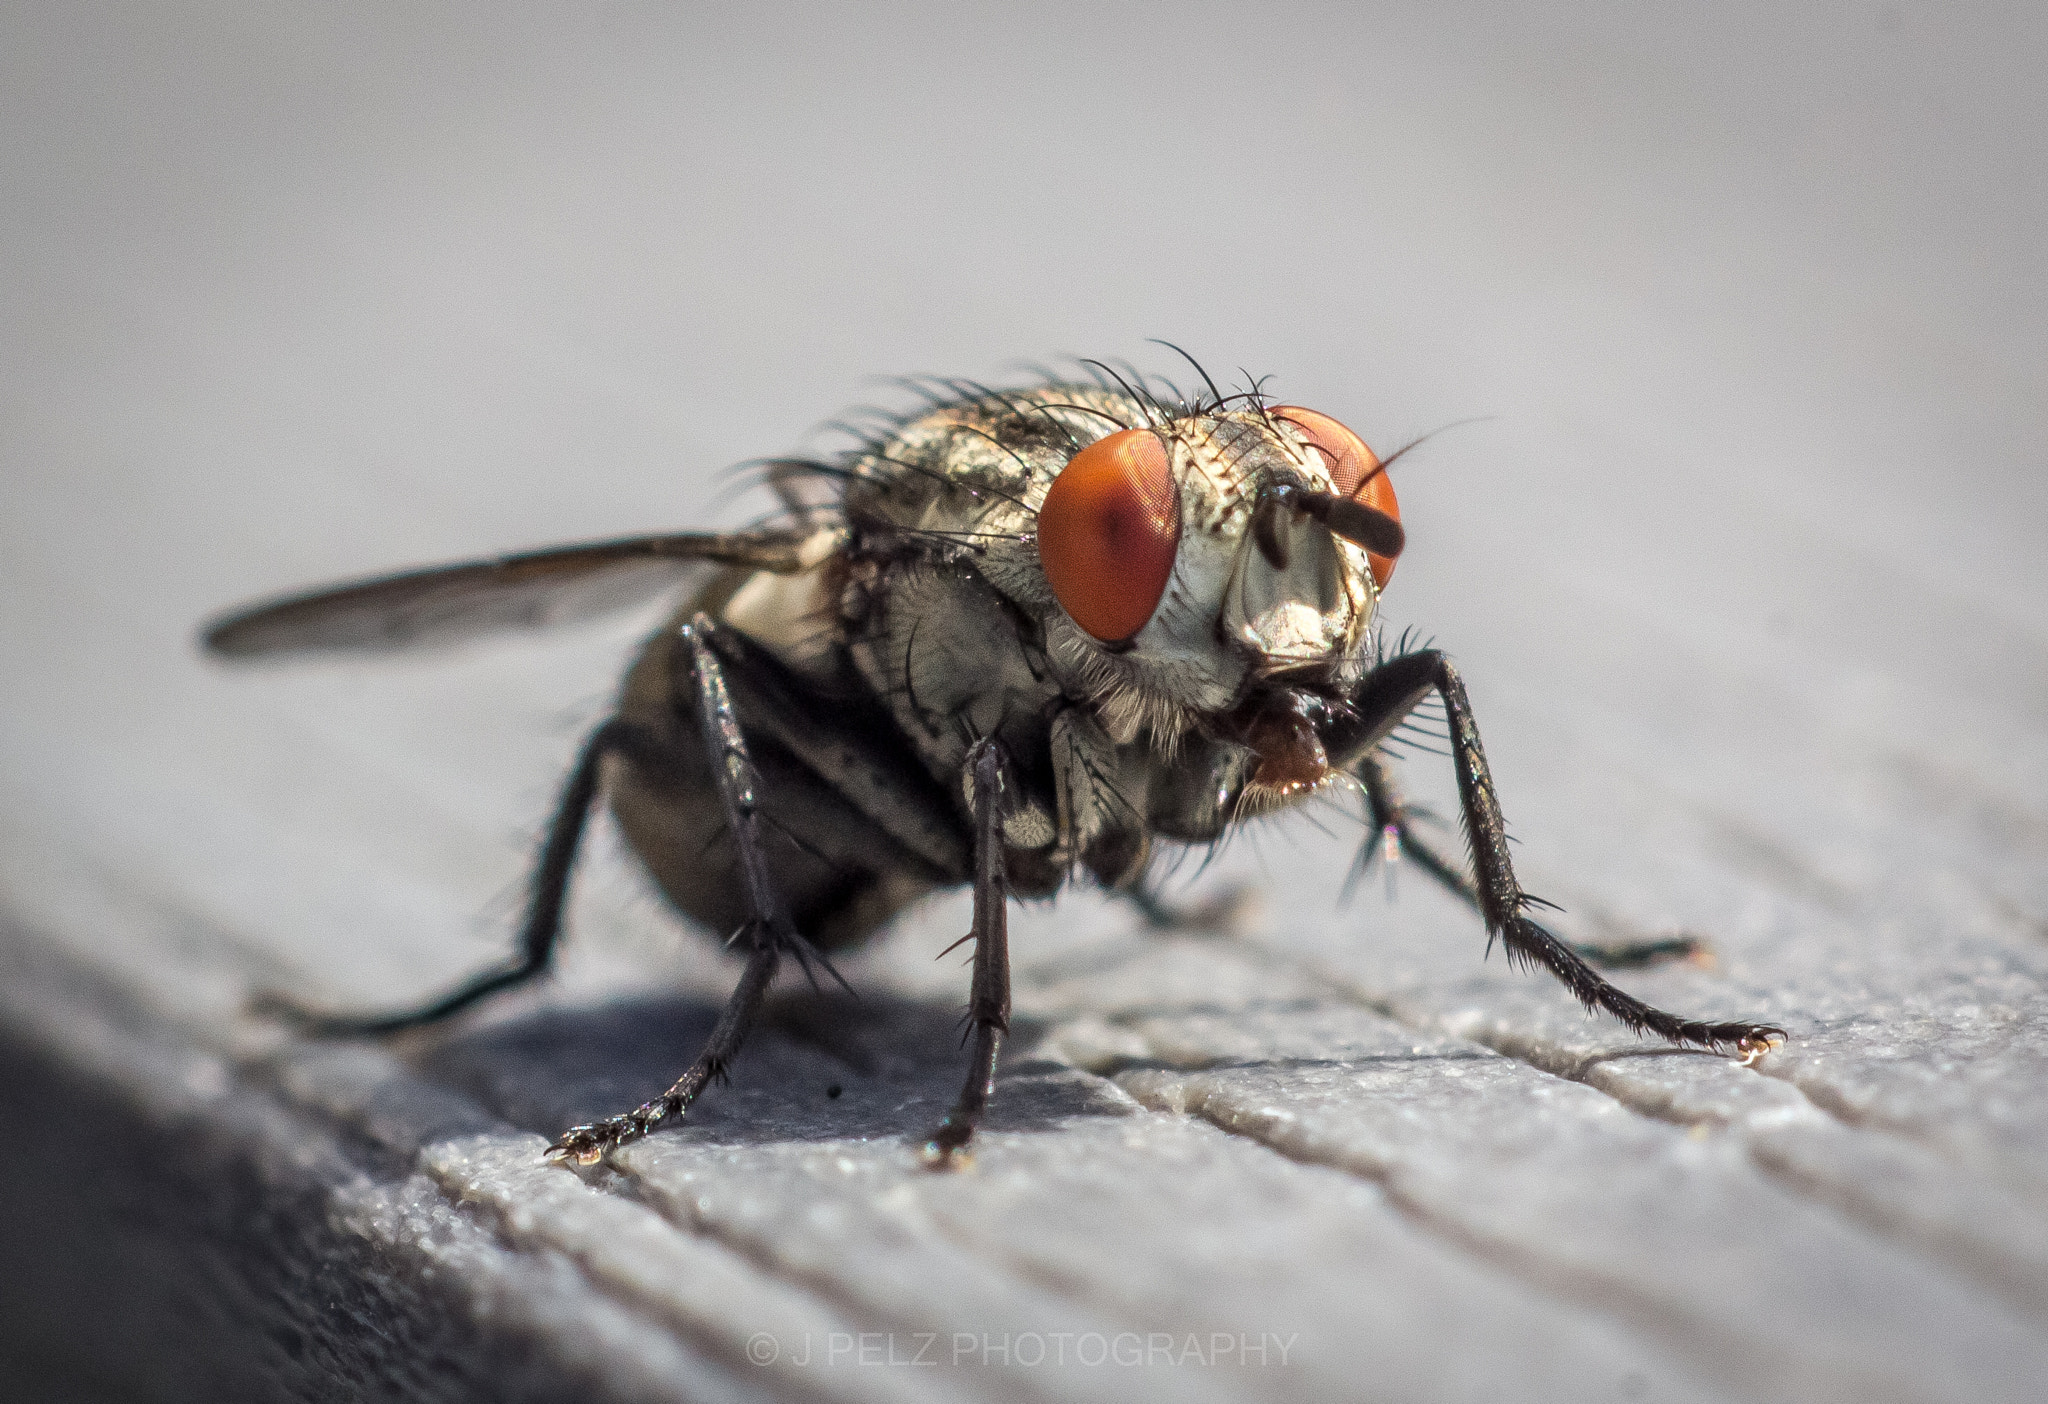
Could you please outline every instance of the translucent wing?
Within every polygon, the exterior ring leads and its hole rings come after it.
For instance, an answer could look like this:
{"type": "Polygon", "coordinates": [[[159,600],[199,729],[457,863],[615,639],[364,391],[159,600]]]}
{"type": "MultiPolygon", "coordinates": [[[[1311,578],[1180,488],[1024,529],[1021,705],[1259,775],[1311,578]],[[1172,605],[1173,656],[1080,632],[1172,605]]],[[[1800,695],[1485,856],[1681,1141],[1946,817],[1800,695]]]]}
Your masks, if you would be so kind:
{"type": "Polygon", "coordinates": [[[448,566],[434,567],[291,595],[231,612],[205,626],[201,638],[210,652],[236,658],[314,651],[379,651],[449,643],[495,631],[532,629],[586,618],[645,601],[680,584],[696,565],[729,565],[793,574],[825,559],[844,542],[839,528],[805,530],[656,535],[540,550],[448,566]]]}

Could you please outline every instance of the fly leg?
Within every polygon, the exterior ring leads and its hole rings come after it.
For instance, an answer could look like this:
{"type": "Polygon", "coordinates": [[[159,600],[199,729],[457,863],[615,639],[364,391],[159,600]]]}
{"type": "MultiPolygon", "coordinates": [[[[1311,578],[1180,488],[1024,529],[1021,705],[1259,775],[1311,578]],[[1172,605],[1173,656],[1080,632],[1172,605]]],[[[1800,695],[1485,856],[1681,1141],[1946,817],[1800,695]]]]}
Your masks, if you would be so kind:
{"type": "MultiPolygon", "coordinates": [[[[1484,915],[1478,891],[1463,870],[1436,851],[1428,841],[1415,834],[1413,820],[1418,813],[1405,803],[1382,758],[1375,752],[1361,760],[1355,770],[1363,788],[1371,834],[1361,849],[1350,880],[1353,884],[1365,877],[1383,856],[1389,862],[1398,856],[1414,863],[1428,875],[1484,915]]],[[[1571,947],[1582,959],[1607,968],[1634,968],[1673,959],[1702,959],[1709,950],[1701,938],[1682,935],[1609,943],[1571,942],[1571,947]]]]}
{"type": "Polygon", "coordinates": [[[1586,1007],[1605,1011],[1636,1032],[1651,1032],[1670,1041],[1712,1048],[1731,1046],[1752,1057],[1787,1037],[1782,1029],[1757,1023],[1693,1021],[1659,1010],[1615,987],[1589,966],[1574,949],[1528,916],[1529,908],[1543,904],[1522,890],[1513,872],[1504,820],[1463,682],[1448,658],[1433,649],[1391,658],[1368,674],[1349,703],[1349,713],[1325,727],[1324,742],[1335,763],[1355,768],[1431,690],[1443,699],[1463,816],[1471,847],[1476,880],[1468,887],[1490,936],[1502,939],[1510,960],[1540,965],[1561,981],[1586,1007]]]}
{"type": "Polygon", "coordinates": [[[1260,905],[1258,889],[1248,884],[1233,884],[1205,899],[1189,903],[1177,903],[1164,898],[1148,879],[1142,875],[1134,884],[1110,889],[1112,895],[1130,904],[1142,918],[1151,932],[1158,935],[1230,935],[1242,930],[1254,917],[1260,905]]]}
{"type": "Polygon", "coordinates": [[[480,972],[446,994],[414,1009],[371,1015],[339,1015],[310,1009],[285,996],[265,992],[251,1002],[258,1011],[275,1015],[311,1033],[330,1036],[384,1034],[439,1021],[496,992],[525,983],[546,971],[559,938],[572,869],[591,807],[600,789],[602,759],[613,752],[641,756],[656,754],[657,744],[635,725],[614,717],[601,725],[588,738],[562,791],[532,877],[527,913],[516,951],[502,963],[480,972]]]}
{"type": "Polygon", "coordinates": [[[1407,805],[1378,754],[1368,754],[1355,768],[1364,792],[1368,819],[1372,831],[1354,866],[1352,882],[1362,879],[1383,855],[1389,862],[1397,856],[1412,861],[1433,879],[1483,914],[1478,892],[1466,874],[1412,831],[1416,812],[1407,805]]]}
{"type": "MultiPolygon", "coordinates": [[[[818,957],[791,922],[770,881],[762,841],[758,802],[761,780],[750,757],[720,663],[709,642],[717,626],[701,612],[678,630],[677,673],[687,668],[695,701],[695,721],[712,764],[726,825],[736,848],[749,919],[741,930],[751,944],[747,964],[703,1051],[668,1091],[630,1111],[569,1129],[548,1149],[547,1156],[591,1165],[612,1149],[644,1136],[664,1120],[682,1116],[710,1082],[724,1078],[759,1010],[785,952],[806,966],[818,957]]],[[[679,677],[674,695],[682,698],[685,680],[679,677]]]]}
{"type": "Polygon", "coordinates": [[[1007,930],[1007,887],[1001,822],[1008,767],[1000,744],[986,738],[971,748],[966,769],[971,781],[974,827],[973,924],[968,938],[975,942],[973,977],[967,1019],[972,1046],[967,1077],[956,1105],[928,1138],[922,1151],[927,1165],[940,1169],[951,1167],[959,1150],[968,1143],[986,1108],[991,1093],[1002,1037],[1007,1031],[1011,1004],[1007,930]]]}

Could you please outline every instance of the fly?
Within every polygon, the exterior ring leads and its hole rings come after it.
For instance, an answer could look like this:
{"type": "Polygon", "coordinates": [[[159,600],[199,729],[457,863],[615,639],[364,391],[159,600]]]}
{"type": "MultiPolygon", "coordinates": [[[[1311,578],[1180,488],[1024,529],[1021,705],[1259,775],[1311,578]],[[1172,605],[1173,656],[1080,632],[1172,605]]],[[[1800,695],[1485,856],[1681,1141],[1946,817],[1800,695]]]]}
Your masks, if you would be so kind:
{"type": "Polygon", "coordinates": [[[812,974],[933,890],[973,886],[970,1066],[959,1100],[923,1144],[928,1163],[949,1165],[968,1143],[987,1106],[1011,1007],[1006,900],[1051,895],[1078,872],[1159,916],[1146,875],[1165,846],[1214,844],[1235,824],[1352,783],[1364,793],[1367,827],[1361,863],[1404,856],[1469,902],[1512,960],[1545,968],[1587,1006],[1673,1042],[1756,1055],[1786,1035],[1770,1025],[1682,1019],[1624,993],[1539,922],[1512,869],[1503,817],[1459,672],[1439,650],[1376,648],[1374,615],[1406,542],[1387,464],[1336,419],[1250,391],[1167,398],[1092,362],[1096,380],[999,390],[957,381],[838,458],[767,463],[786,516],[754,531],[641,536],[410,572],[261,603],[212,623],[203,639],[217,656],[398,648],[563,620],[675,589],[687,600],[627,670],[615,710],[584,741],[538,855],[518,946],[506,960],[418,1007],[379,1015],[335,1015],[276,1000],[272,1007],[320,1034],[380,1034],[438,1021],[548,969],[585,821],[600,797],[677,911],[746,951],[746,965],[705,1049],[670,1089],[634,1109],[564,1131],[548,1155],[586,1165],[680,1116],[732,1062],[785,960],[812,974]],[[1441,699],[1472,863],[1469,875],[1415,833],[1381,752],[1397,727],[1431,694],[1441,699]]]}

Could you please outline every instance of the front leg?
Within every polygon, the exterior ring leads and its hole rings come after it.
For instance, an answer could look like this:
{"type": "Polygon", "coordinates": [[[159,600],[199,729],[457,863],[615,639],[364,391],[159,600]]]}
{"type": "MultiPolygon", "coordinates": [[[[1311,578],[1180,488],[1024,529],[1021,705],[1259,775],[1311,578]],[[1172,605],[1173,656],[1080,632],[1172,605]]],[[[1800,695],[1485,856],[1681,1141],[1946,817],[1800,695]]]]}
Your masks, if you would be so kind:
{"type": "MultiPolygon", "coordinates": [[[[712,765],[727,827],[736,848],[749,920],[742,929],[751,946],[747,965],[705,1048],[678,1081],[660,1096],[628,1112],[570,1129],[549,1148],[548,1157],[593,1165],[608,1151],[645,1135],[666,1119],[682,1116],[711,1081],[721,1080],[740,1049],[786,951],[805,963],[818,958],[792,924],[771,883],[762,844],[758,798],[761,781],[748,752],[739,720],[710,638],[717,626],[701,612],[679,630],[679,662],[686,663],[695,700],[694,716],[712,765]]],[[[684,680],[679,676],[677,697],[680,704],[684,680]]]]}
{"type": "Polygon", "coordinates": [[[1366,677],[1345,714],[1325,726],[1323,740],[1335,765],[1356,768],[1430,691],[1438,692],[1444,703],[1463,817],[1472,851],[1475,878],[1470,891],[1490,936],[1502,939],[1511,960],[1542,965],[1589,1008],[1604,1010],[1635,1032],[1652,1032],[1671,1041],[1711,1048],[1731,1046],[1752,1057],[1786,1038],[1784,1030],[1766,1024],[1688,1020],[1658,1009],[1617,988],[1592,969],[1577,952],[1527,915],[1528,908],[1542,904],[1521,889],[1512,868],[1505,824],[1462,680],[1446,656],[1430,649],[1387,660],[1366,677]]]}
{"type": "MultiPolygon", "coordinates": [[[[1416,811],[1405,802],[1379,754],[1367,754],[1355,769],[1363,789],[1371,832],[1354,865],[1346,890],[1369,873],[1375,861],[1383,858],[1389,866],[1389,892],[1393,862],[1400,857],[1413,862],[1437,882],[1484,915],[1477,889],[1465,873],[1414,832],[1416,811]]],[[[1683,935],[1608,943],[1573,942],[1570,947],[1585,960],[1607,968],[1635,968],[1674,959],[1710,960],[1707,944],[1698,937],[1683,935]]]]}
{"type": "Polygon", "coordinates": [[[972,1136],[989,1102],[1002,1038],[1007,1031],[1011,1002],[1007,933],[1007,890],[1002,821],[1008,774],[1003,748],[993,739],[983,739],[970,750],[965,768],[971,785],[974,822],[974,899],[971,939],[976,943],[968,1017],[973,1044],[967,1078],[955,1107],[929,1137],[923,1150],[926,1163],[934,1169],[949,1168],[972,1136]]]}

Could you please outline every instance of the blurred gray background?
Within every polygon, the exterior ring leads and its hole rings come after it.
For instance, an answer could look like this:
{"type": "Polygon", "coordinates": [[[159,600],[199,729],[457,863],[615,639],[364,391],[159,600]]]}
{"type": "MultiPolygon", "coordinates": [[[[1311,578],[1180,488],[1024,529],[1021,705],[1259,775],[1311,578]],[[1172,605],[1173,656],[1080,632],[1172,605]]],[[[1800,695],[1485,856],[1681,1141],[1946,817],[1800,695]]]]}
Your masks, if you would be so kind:
{"type": "MultiPolygon", "coordinates": [[[[103,848],[123,823],[234,783],[190,723],[250,687],[194,665],[193,621],[231,601],[302,583],[531,544],[748,519],[717,475],[739,459],[825,445],[815,427],[859,401],[908,402],[877,377],[923,371],[1001,379],[1023,360],[1106,354],[1185,376],[1155,336],[1346,420],[1380,448],[1479,414],[1414,457],[1399,483],[1413,542],[1386,608],[1456,651],[1489,718],[1536,656],[1617,713],[1659,713],[1674,699],[1587,635],[1598,608],[1617,608],[1783,685],[1846,717],[1939,730],[1955,761],[2029,807],[2048,779],[2039,727],[2020,737],[1982,715],[1972,660],[2044,679],[2048,310],[2043,19],[2034,7],[1879,5],[1094,7],[520,7],[9,6],[0,54],[6,200],[0,207],[0,513],[1,779],[31,828],[77,813],[103,848]],[[1824,587],[1864,568],[1881,592],[1824,587]]],[[[317,729],[341,704],[367,710],[328,741],[376,755],[453,674],[405,666],[400,680],[280,678],[266,696],[317,729]]],[[[565,737],[545,736],[522,767],[519,736],[480,720],[422,793],[546,797],[565,737]]],[[[547,642],[489,665],[544,677],[524,715],[601,700],[619,643],[547,642]]],[[[1518,748],[1495,743],[1513,816],[1531,828],[1518,748]]]]}
{"type": "MultiPolygon", "coordinates": [[[[1190,378],[1153,336],[1345,421],[1381,450],[1476,415],[1407,458],[1397,479],[1410,537],[1385,617],[1434,635],[1465,668],[1532,887],[1570,906],[1575,935],[1706,930],[1721,970],[1648,972],[1629,983],[1687,1012],[1778,1017],[1796,1036],[1775,1067],[1822,1104],[1902,1128],[2046,1214],[2048,915],[2048,178],[2048,19],[2027,4],[1577,5],[481,6],[5,5],[0,24],[0,879],[16,972],[54,952],[176,1028],[226,1027],[252,982],[360,1001],[406,998],[501,949],[533,831],[644,617],[440,657],[222,673],[196,657],[195,623],[254,594],[390,568],[578,538],[742,522],[766,507],[720,475],[740,459],[833,445],[821,424],[856,403],[909,404],[883,377],[915,372],[1016,379],[1018,362],[1095,354],[1190,378]]],[[[1497,961],[1482,967],[1474,923],[1410,882],[1393,917],[1373,898],[1341,917],[1331,899],[1355,838],[1327,817],[1254,835],[1222,868],[1267,883],[1266,947],[1323,960],[1417,1023],[1491,1038],[1618,1039],[1497,961]]],[[[1827,1276],[1786,1285],[1779,1306],[1839,1362],[1891,1341],[1924,1376],[1899,1397],[1995,1397],[2024,1379],[2048,1257],[1971,1238],[1966,1205],[1936,1259],[1984,1263],[2030,1324],[1980,1350],[1940,1323],[1986,1320],[1967,1294],[1860,1327],[1827,1276]]],[[[566,981],[719,980],[604,837],[590,864],[566,981]]],[[[929,962],[962,917],[943,902],[885,943],[867,978],[950,1001],[964,976],[929,962]]],[[[1129,923],[1086,895],[1019,915],[1019,961],[1050,959],[1129,923]]],[[[1680,1322],[1660,1338],[1712,1396],[1757,1394],[1734,1350],[1680,1322]]],[[[1807,1398],[1871,1388],[1814,1364],[1807,1398]]],[[[1455,1331],[1446,1351],[1516,1374],[1455,1331]]],[[[1417,788],[1448,793],[1425,755],[1417,788]]]]}

